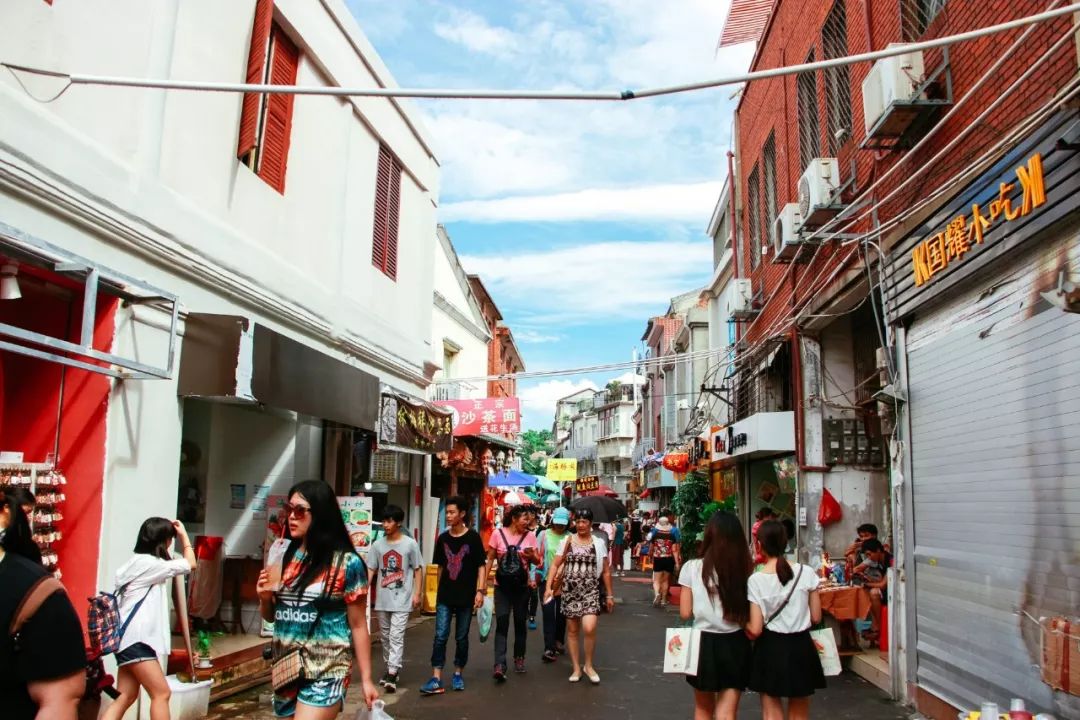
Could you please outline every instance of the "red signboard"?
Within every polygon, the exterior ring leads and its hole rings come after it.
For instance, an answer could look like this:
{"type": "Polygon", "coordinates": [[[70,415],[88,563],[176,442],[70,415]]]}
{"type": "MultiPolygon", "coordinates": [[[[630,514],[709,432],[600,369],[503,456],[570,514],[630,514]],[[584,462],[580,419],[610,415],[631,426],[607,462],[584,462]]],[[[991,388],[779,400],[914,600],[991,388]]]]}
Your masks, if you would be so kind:
{"type": "Polygon", "coordinates": [[[521,428],[519,399],[515,397],[499,397],[468,400],[457,400],[439,401],[434,404],[450,407],[453,411],[453,436],[473,436],[481,434],[517,434],[521,428]]]}

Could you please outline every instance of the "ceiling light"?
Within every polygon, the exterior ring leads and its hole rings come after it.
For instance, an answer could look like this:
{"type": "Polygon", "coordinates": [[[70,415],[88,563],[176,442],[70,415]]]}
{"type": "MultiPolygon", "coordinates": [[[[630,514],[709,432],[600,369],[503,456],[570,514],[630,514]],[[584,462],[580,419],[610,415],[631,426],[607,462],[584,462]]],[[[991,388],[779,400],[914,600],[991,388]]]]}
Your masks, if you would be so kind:
{"type": "Polygon", "coordinates": [[[5,300],[14,300],[22,297],[17,278],[18,266],[13,264],[5,264],[0,269],[0,299],[5,300]]]}

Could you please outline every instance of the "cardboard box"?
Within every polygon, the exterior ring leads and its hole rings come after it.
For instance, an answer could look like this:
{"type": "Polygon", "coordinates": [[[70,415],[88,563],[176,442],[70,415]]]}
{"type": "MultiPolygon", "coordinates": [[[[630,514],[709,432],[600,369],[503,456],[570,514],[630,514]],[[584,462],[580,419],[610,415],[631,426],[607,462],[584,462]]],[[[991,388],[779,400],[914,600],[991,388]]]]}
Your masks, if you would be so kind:
{"type": "Polygon", "coordinates": [[[1080,623],[1062,617],[1042,618],[1040,623],[1042,630],[1042,659],[1041,668],[1043,681],[1055,689],[1080,696],[1080,623]]]}

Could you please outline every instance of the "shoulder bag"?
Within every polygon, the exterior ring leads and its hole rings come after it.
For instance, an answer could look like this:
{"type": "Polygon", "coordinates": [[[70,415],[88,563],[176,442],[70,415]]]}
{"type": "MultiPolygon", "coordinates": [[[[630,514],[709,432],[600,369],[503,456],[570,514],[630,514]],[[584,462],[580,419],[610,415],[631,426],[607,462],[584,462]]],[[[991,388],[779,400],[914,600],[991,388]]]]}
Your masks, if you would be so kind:
{"type": "MultiPolygon", "coordinates": [[[[299,682],[304,679],[302,658],[304,649],[319,621],[323,605],[331,597],[333,581],[336,576],[340,555],[335,555],[330,569],[327,574],[322,593],[319,598],[315,601],[316,609],[315,617],[301,646],[293,649],[282,656],[274,660],[271,666],[271,684],[274,691],[279,692],[299,682]]],[[[305,589],[300,589],[302,595],[305,589]]]]}
{"type": "Polygon", "coordinates": [[[769,617],[764,623],[764,627],[767,627],[788,605],[801,577],[804,567],[801,563],[799,569],[799,570],[795,577],[793,578],[791,586],[784,600],[781,604],[769,617]]]}
{"type": "Polygon", "coordinates": [[[557,596],[561,595],[563,588],[565,577],[565,572],[566,566],[565,559],[566,553],[569,548],[570,537],[563,540],[563,545],[561,554],[563,558],[563,562],[553,576],[551,585],[552,589],[552,595],[557,596]]]}

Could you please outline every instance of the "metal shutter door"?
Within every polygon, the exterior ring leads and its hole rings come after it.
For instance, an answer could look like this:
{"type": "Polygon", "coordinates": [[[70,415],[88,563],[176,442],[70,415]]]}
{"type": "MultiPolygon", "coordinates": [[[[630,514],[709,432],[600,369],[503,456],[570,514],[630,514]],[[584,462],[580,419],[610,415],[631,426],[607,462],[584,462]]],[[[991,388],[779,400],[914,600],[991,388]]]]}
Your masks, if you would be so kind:
{"type": "Polygon", "coordinates": [[[1074,615],[1080,605],[1080,345],[1080,315],[1066,313],[1043,300],[1035,289],[1055,285],[1059,269],[1080,269],[1076,229],[1026,255],[914,323],[908,335],[908,353],[915,553],[915,602],[919,685],[957,706],[975,707],[988,698],[1007,704],[1009,697],[1022,697],[1044,709],[1080,708],[1079,699],[1054,694],[1039,678],[1040,627],[1026,616],[1074,615]]]}

